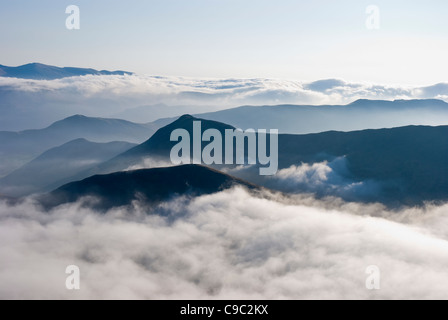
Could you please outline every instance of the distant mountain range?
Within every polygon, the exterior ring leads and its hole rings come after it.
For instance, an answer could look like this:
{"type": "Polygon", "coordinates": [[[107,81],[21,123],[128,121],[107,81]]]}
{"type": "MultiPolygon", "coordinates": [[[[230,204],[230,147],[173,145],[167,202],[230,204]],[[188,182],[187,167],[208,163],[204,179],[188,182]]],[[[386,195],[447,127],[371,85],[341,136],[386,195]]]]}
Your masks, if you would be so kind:
{"type": "MultiPolygon", "coordinates": [[[[396,128],[346,132],[330,131],[321,133],[302,135],[280,134],[278,138],[279,144],[279,170],[304,164],[332,163],[337,159],[344,159],[344,167],[332,167],[331,170],[352,185],[374,184],[376,189],[371,192],[356,194],[340,194],[337,186],[312,191],[318,196],[341,196],[344,200],[356,201],[381,202],[389,206],[412,205],[419,205],[427,201],[448,201],[448,126],[431,127],[427,126],[407,126],[396,128]]],[[[234,129],[231,125],[215,121],[200,119],[186,114],[152,134],[156,129],[168,120],[161,121],[151,125],[139,125],[120,120],[89,118],[77,116],[58,122],[46,129],[16,133],[0,133],[0,149],[3,153],[3,168],[11,165],[10,161],[22,162],[17,168],[26,162],[24,158],[44,148],[53,148],[52,144],[73,137],[93,137],[97,140],[116,138],[141,139],[146,141],[134,147],[129,145],[123,146],[124,152],[115,154],[109,153],[90,166],[80,166],[74,170],[66,170],[60,180],[53,179],[58,175],[42,169],[46,162],[51,164],[51,153],[57,161],[54,167],[56,172],[63,170],[64,162],[71,163],[65,153],[70,154],[69,148],[62,147],[40,157],[17,172],[6,180],[10,186],[23,186],[29,182],[41,191],[48,190],[49,186],[57,186],[69,181],[78,181],[99,174],[106,174],[155,166],[171,166],[170,157],[171,148],[178,143],[169,140],[173,130],[183,128],[193,136],[193,122],[201,120],[203,132],[208,129],[216,129],[223,134],[226,129],[234,129]],[[39,175],[39,171],[47,172],[48,180],[39,175]]],[[[213,166],[219,170],[226,170],[236,177],[258,185],[283,191],[283,186],[273,183],[275,178],[260,177],[257,170],[234,170],[235,166],[213,166]]],[[[83,156],[79,150],[78,158],[73,156],[74,162],[88,160],[88,155],[83,156]]],[[[307,192],[306,186],[299,186],[287,191],[307,192]]],[[[420,102],[413,102],[416,108],[420,107],[420,102]]],[[[13,195],[0,190],[0,192],[8,196],[13,195]]],[[[398,101],[389,105],[401,104],[398,101]]],[[[175,181],[165,180],[169,184],[175,181]]]]}
{"type": "MultiPolygon", "coordinates": [[[[159,91],[146,95],[139,91],[135,98],[132,89],[129,94],[114,90],[116,84],[121,88],[137,88],[132,84],[122,82],[130,77],[103,77],[97,87],[95,77],[70,79],[66,81],[25,81],[20,79],[51,80],[90,75],[132,75],[124,71],[103,71],[79,68],[62,68],[34,63],[16,67],[0,66],[0,112],[0,127],[11,131],[0,131],[0,199],[9,199],[58,189],[44,197],[44,205],[51,206],[75,201],[87,196],[97,197],[99,202],[86,203],[102,210],[129,204],[138,198],[149,204],[156,204],[178,195],[197,195],[213,193],[236,184],[251,188],[264,187],[284,192],[302,193],[310,192],[319,197],[336,196],[348,201],[380,202],[388,206],[421,205],[427,202],[448,201],[448,103],[441,100],[358,100],[347,105],[302,105],[246,106],[218,111],[223,105],[203,107],[218,97],[227,100],[226,89],[233,92],[229,97],[250,88],[256,91],[257,80],[252,85],[239,81],[186,82],[168,80],[161,85],[175,86],[177,91],[159,91]],[[246,167],[215,165],[211,168],[192,165],[171,167],[170,153],[176,142],[170,141],[170,135],[176,129],[185,129],[193,136],[193,121],[202,121],[202,132],[208,129],[216,129],[224,135],[225,129],[279,129],[279,176],[267,177],[258,175],[258,166],[246,167]],[[110,114],[133,119],[142,124],[116,119],[68,115],[78,113],[110,114]],[[178,107],[161,104],[168,95],[175,95],[174,103],[180,102],[178,107]],[[217,93],[211,94],[196,88],[211,88],[217,93]],[[40,126],[45,129],[17,131],[21,129],[40,126]],[[151,123],[144,123],[163,116],[167,117],[151,123]],[[161,169],[149,168],[155,166],[170,166],[161,169]],[[196,114],[178,117],[182,113],[196,114]],[[65,118],[50,125],[54,120],[65,118]],[[191,101],[202,101],[198,105],[191,101]]],[[[304,85],[303,89],[319,93],[340,94],[334,88],[344,88],[347,84],[338,80],[324,80],[304,85]]],[[[419,89],[422,93],[407,95],[395,94],[391,96],[441,97],[447,89],[446,83],[419,89]]],[[[296,101],[292,100],[263,100],[259,101],[296,101]]],[[[252,100],[228,100],[233,101],[256,101],[252,100]]],[[[379,87],[371,90],[383,90],[379,87]]]]}
{"type": "Polygon", "coordinates": [[[0,132],[0,177],[12,172],[49,149],[59,146],[73,140],[81,138],[96,142],[100,142],[123,141],[133,143],[140,143],[144,141],[160,128],[160,125],[156,123],[148,124],[138,124],[122,120],[113,119],[93,118],[77,115],[59,121],[44,129],[22,131],[22,132],[0,132]]]}
{"type": "Polygon", "coordinates": [[[200,118],[227,123],[235,127],[245,129],[251,128],[256,129],[277,129],[282,133],[298,134],[317,133],[327,131],[353,131],[357,130],[389,128],[413,125],[430,125],[434,126],[448,124],[448,103],[441,100],[399,100],[393,101],[371,100],[358,100],[348,105],[329,105],[317,106],[295,105],[263,106],[246,106],[220,111],[194,115],[200,118]]]}
{"type": "Polygon", "coordinates": [[[149,122],[158,120],[163,119],[172,120],[167,122],[168,123],[174,121],[179,115],[188,114],[199,114],[205,111],[210,112],[218,110],[222,110],[222,107],[210,105],[211,106],[197,105],[186,105],[188,106],[176,105],[177,106],[163,104],[150,105],[146,105],[133,108],[130,108],[115,114],[112,116],[115,118],[123,119],[134,122],[140,122],[144,119],[149,122]]]}
{"type": "Polygon", "coordinates": [[[196,165],[185,165],[176,167],[150,169],[115,173],[107,175],[97,175],[81,181],[68,184],[40,198],[41,203],[48,209],[66,203],[72,203],[84,198],[87,205],[99,210],[106,210],[111,208],[130,205],[133,200],[140,200],[143,204],[154,205],[177,196],[196,196],[215,193],[237,185],[256,190],[257,186],[212,169],[196,165]],[[91,202],[85,197],[95,197],[91,202]]]}
{"type": "Polygon", "coordinates": [[[130,75],[133,73],[122,71],[108,71],[104,70],[100,71],[93,69],[82,68],[66,67],[62,68],[38,63],[32,63],[14,67],[0,65],[0,77],[9,77],[39,80],[52,80],[75,76],[96,75],[130,75]]]}
{"type": "Polygon", "coordinates": [[[19,197],[38,192],[50,191],[66,183],[70,182],[71,177],[97,164],[101,163],[110,159],[117,155],[122,153],[136,145],[125,142],[95,143],[82,139],[78,139],[49,150],[27,164],[0,180],[0,193],[4,193],[14,197],[19,197]]]}

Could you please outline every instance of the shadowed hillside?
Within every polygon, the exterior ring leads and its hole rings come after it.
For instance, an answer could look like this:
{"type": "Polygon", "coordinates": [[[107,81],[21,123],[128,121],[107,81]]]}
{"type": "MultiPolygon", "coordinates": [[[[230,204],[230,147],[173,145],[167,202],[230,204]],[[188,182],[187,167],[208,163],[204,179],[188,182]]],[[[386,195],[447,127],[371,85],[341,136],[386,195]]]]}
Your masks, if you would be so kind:
{"type": "Polygon", "coordinates": [[[82,138],[90,141],[103,143],[114,141],[124,141],[132,143],[140,143],[146,140],[160,127],[157,123],[151,124],[139,124],[117,119],[93,118],[80,115],[76,115],[54,123],[49,127],[42,129],[13,132],[0,131],[0,177],[8,174],[20,167],[51,148],[56,147],[73,140],[82,138]]]}
{"type": "Polygon", "coordinates": [[[105,210],[115,207],[129,205],[134,200],[141,200],[148,204],[154,205],[175,196],[182,195],[196,196],[218,192],[236,185],[240,185],[251,189],[256,188],[254,185],[212,169],[196,165],[186,165],[177,167],[149,169],[115,173],[107,175],[97,175],[81,181],[68,184],[41,198],[42,203],[46,208],[57,206],[66,203],[74,202],[84,197],[90,196],[96,198],[89,204],[97,209],[105,210]]]}
{"type": "MultiPolygon", "coordinates": [[[[372,181],[380,186],[380,190],[369,197],[367,201],[378,201],[391,205],[410,205],[421,204],[425,201],[443,201],[448,200],[448,134],[448,127],[409,126],[400,128],[342,132],[335,131],[305,135],[279,135],[279,170],[307,163],[312,164],[325,161],[331,161],[341,157],[345,159],[347,170],[339,174],[355,182],[372,181]]],[[[169,154],[176,142],[170,142],[170,133],[177,128],[187,129],[191,134],[194,121],[199,119],[189,116],[183,116],[171,124],[161,129],[146,142],[107,162],[84,173],[84,177],[99,173],[107,173],[124,170],[140,163],[146,158],[163,160],[170,164],[169,154]]],[[[239,171],[231,173],[257,184],[265,185],[266,179],[259,176],[257,170],[253,170],[252,174],[239,175],[239,171]]],[[[231,126],[202,119],[203,131],[208,128],[215,128],[222,132],[231,126]]],[[[224,166],[215,166],[220,170],[224,166]]],[[[208,144],[203,142],[202,147],[208,144]]]]}
{"type": "Polygon", "coordinates": [[[55,148],[50,149],[38,157],[12,173],[0,180],[0,192],[16,197],[28,195],[34,193],[47,192],[72,180],[66,180],[96,164],[104,162],[136,145],[125,142],[95,143],[82,139],[78,139],[55,148]]]}

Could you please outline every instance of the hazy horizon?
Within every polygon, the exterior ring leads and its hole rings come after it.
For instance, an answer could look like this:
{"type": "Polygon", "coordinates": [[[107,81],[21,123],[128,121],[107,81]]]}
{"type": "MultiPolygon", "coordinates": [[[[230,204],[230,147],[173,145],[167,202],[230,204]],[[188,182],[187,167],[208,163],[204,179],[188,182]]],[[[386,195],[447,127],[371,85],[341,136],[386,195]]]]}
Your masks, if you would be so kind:
{"type": "Polygon", "coordinates": [[[67,30],[65,26],[67,1],[57,4],[49,0],[37,2],[28,0],[19,2],[3,2],[4,8],[0,13],[0,25],[5,32],[0,33],[0,42],[9,44],[0,53],[1,64],[14,66],[34,62],[54,65],[88,67],[104,70],[126,70],[140,74],[208,78],[256,78],[291,79],[311,82],[322,79],[339,79],[386,84],[415,85],[428,85],[446,81],[447,66],[444,62],[448,49],[444,33],[448,27],[444,14],[448,8],[448,3],[439,0],[410,2],[402,1],[362,1],[346,0],[338,3],[326,0],[307,2],[284,0],[280,2],[262,1],[239,1],[229,0],[224,2],[195,0],[186,2],[177,0],[122,3],[118,1],[77,1],[80,11],[80,30],[67,30]],[[379,29],[371,30],[366,27],[367,7],[373,4],[379,9],[379,29]],[[40,41],[42,33],[45,40],[40,41]]]}

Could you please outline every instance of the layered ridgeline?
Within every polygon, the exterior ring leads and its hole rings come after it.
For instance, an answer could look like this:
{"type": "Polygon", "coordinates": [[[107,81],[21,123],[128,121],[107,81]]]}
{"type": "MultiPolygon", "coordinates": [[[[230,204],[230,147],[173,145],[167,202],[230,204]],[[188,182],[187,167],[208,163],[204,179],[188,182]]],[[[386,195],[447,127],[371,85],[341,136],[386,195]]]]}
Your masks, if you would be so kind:
{"type": "Polygon", "coordinates": [[[178,196],[186,196],[191,197],[215,193],[237,185],[250,189],[256,189],[256,186],[244,181],[212,169],[196,165],[185,165],[176,167],[147,169],[94,176],[81,181],[68,184],[46,195],[40,197],[40,202],[48,209],[63,204],[76,202],[83,199],[85,204],[98,210],[106,210],[116,207],[131,205],[134,200],[138,200],[142,204],[153,206],[178,196]]]}
{"type": "Polygon", "coordinates": [[[224,122],[239,128],[277,128],[282,133],[298,134],[317,133],[328,131],[352,131],[356,130],[389,128],[413,125],[428,125],[435,126],[448,124],[448,104],[441,100],[401,100],[391,101],[369,100],[358,100],[348,105],[328,105],[316,106],[298,105],[260,106],[247,106],[210,113],[198,114],[197,117],[210,120],[224,122]]]}
{"type": "Polygon", "coordinates": [[[84,171],[93,166],[108,160],[126,151],[135,146],[135,144],[124,142],[96,143],[91,142],[84,139],[78,139],[55,148],[52,148],[19,169],[8,175],[0,180],[0,192],[15,197],[20,197],[35,193],[50,191],[62,185],[71,181],[70,178],[84,171]]]}
{"type": "MultiPolygon", "coordinates": [[[[184,115],[172,123],[158,130],[153,136],[143,143],[112,159],[84,173],[85,177],[95,174],[105,174],[125,170],[131,170],[140,167],[151,166],[151,163],[160,166],[167,166],[172,165],[170,157],[171,149],[179,142],[175,141],[171,141],[171,135],[174,130],[181,129],[186,130],[193,138],[193,121],[201,121],[190,115],[184,115]]],[[[236,128],[223,123],[212,121],[206,121],[202,120],[201,123],[201,134],[208,129],[217,129],[224,137],[226,128],[232,130],[236,128]]],[[[190,139],[190,146],[193,150],[193,139],[190,139]]]]}
{"type": "Polygon", "coordinates": [[[102,143],[114,141],[123,141],[131,143],[140,143],[144,141],[161,127],[156,123],[146,124],[139,124],[117,119],[94,118],[76,115],[57,122],[48,127],[43,129],[22,131],[23,132],[5,132],[0,131],[0,177],[8,174],[25,164],[49,149],[80,138],[95,142],[102,143]]]}
{"type": "MultiPolygon", "coordinates": [[[[212,167],[255,184],[286,192],[311,192],[319,196],[337,196],[349,201],[378,201],[390,206],[409,205],[419,205],[427,201],[448,201],[448,127],[409,126],[400,128],[343,132],[331,131],[317,134],[299,135],[278,134],[278,173],[274,176],[259,176],[259,165],[240,167],[233,165],[221,165],[212,167]]],[[[232,126],[222,123],[197,118],[187,115],[160,129],[146,141],[102,163],[83,171],[77,171],[70,177],[63,176],[65,181],[78,181],[96,175],[156,167],[172,166],[170,154],[179,141],[170,141],[172,132],[178,129],[184,129],[190,136],[190,150],[193,150],[193,141],[197,140],[193,131],[195,121],[201,123],[200,136],[208,129],[216,129],[224,138],[226,130],[234,130],[232,126]]],[[[23,170],[31,180],[39,180],[37,170],[23,170]]],[[[210,142],[202,142],[200,146],[202,152],[210,142]]],[[[53,185],[55,187],[63,181],[55,181],[53,185]]],[[[8,181],[13,186],[15,178],[8,181]]],[[[224,144],[221,151],[225,157],[224,144]]],[[[44,186],[39,191],[47,191],[44,186]]]]}
{"type": "Polygon", "coordinates": [[[39,80],[54,80],[68,77],[92,75],[130,75],[133,73],[122,71],[109,71],[103,70],[99,71],[94,69],[86,68],[62,67],[64,68],[37,63],[32,63],[15,67],[0,65],[0,77],[8,77],[39,80]]]}
{"type": "Polygon", "coordinates": [[[83,114],[92,115],[92,110],[100,117],[111,117],[114,108],[126,104],[118,97],[114,97],[109,93],[101,94],[101,90],[106,88],[108,79],[127,78],[118,76],[131,75],[131,73],[123,71],[109,71],[84,68],[66,67],[62,68],[38,63],[33,63],[15,67],[0,65],[0,108],[2,115],[0,119],[0,131],[19,131],[47,126],[56,121],[74,114],[83,114]]]}
{"type": "MultiPolygon", "coordinates": [[[[233,166],[215,166],[219,169],[228,170],[232,174],[254,183],[279,190],[293,192],[313,192],[320,196],[336,195],[352,201],[378,201],[390,205],[410,205],[421,204],[425,201],[448,201],[448,126],[435,127],[409,126],[400,128],[343,132],[329,132],[306,135],[289,135],[279,134],[278,139],[278,174],[273,177],[261,177],[257,165],[244,169],[233,166]],[[310,188],[314,183],[318,187],[310,188]]],[[[193,137],[193,122],[201,121],[202,133],[208,129],[216,129],[224,135],[225,130],[234,128],[222,123],[199,119],[186,115],[160,130],[144,143],[106,162],[72,178],[78,180],[97,174],[106,174],[114,172],[156,166],[164,166],[171,165],[170,154],[172,149],[178,142],[170,141],[171,133],[178,128],[185,129],[193,137]]],[[[202,142],[201,150],[210,143],[202,142]]],[[[223,145],[223,157],[225,152],[223,145]]]]}

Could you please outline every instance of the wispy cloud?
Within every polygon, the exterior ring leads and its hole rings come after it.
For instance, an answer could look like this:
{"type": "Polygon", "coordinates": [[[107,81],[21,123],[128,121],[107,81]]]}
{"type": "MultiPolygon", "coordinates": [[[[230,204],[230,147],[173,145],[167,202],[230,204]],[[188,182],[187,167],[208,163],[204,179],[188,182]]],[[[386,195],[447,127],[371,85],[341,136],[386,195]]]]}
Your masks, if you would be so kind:
{"type": "Polygon", "coordinates": [[[278,190],[297,193],[308,192],[321,196],[333,196],[340,197],[346,200],[355,201],[361,201],[371,199],[378,199],[378,195],[381,188],[381,183],[372,180],[356,181],[352,180],[347,164],[347,160],[344,156],[329,162],[315,163],[311,165],[306,163],[281,170],[277,174],[271,178],[270,186],[278,190]]]}
{"type": "Polygon", "coordinates": [[[138,163],[129,167],[122,171],[129,171],[154,168],[171,167],[175,165],[173,163],[169,161],[165,161],[148,157],[138,163]]]}
{"type": "Polygon", "coordinates": [[[380,193],[386,183],[373,180],[354,180],[352,175],[348,167],[348,163],[346,157],[339,157],[329,161],[317,162],[312,164],[304,163],[279,170],[275,175],[261,178],[257,175],[258,169],[253,166],[239,166],[235,168],[225,168],[222,170],[231,175],[236,176],[274,190],[295,194],[305,193],[312,194],[321,198],[326,197],[338,197],[348,201],[377,201],[382,200],[380,193]]]}

